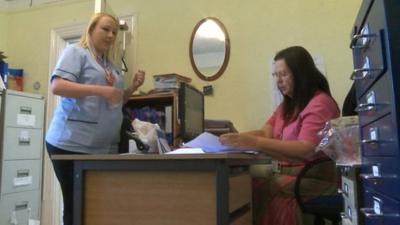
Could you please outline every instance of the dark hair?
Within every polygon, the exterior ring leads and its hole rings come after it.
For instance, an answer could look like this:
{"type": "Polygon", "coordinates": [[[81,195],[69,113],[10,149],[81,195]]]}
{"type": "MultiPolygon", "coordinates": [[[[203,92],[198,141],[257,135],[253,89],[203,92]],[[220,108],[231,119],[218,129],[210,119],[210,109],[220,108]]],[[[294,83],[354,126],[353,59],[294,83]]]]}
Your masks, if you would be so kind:
{"type": "Polygon", "coordinates": [[[277,53],[274,58],[274,61],[281,60],[283,59],[291,71],[293,76],[294,82],[293,97],[284,96],[283,105],[283,113],[285,122],[289,122],[295,119],[298,115],[307,105],[316,93],[317,91],[321,91],[331,96],[329,85],[326,78],[324,76],[317,68],[310,53],[304,48],[300,46],[293,46],[282,50],[277,53]]]}

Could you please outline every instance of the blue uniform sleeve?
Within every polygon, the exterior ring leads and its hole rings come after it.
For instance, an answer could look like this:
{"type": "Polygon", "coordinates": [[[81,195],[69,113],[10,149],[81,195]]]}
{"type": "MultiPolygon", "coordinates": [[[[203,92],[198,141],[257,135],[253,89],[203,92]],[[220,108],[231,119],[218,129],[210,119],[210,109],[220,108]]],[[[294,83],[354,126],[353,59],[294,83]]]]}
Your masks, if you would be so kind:
{"type": "Polygon", "coordinates": [[[52,74],[51,80],[53,80],[55,76],[56,77],[60,77],[74,82],[78,82],[77,81],[81,73],[81,70],[84,59],[84,55],[81,53],[82,49],[79,47],[74,45],[70,45],[63,51],[58,61],[52,74]]]}

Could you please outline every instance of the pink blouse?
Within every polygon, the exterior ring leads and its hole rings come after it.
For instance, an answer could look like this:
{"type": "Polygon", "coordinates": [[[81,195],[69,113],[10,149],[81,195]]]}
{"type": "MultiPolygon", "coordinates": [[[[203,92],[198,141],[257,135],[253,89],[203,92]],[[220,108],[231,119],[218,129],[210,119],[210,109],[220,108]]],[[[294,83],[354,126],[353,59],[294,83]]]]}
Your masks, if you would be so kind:
{"type": "Polygon", "coordinates": [[[311,142],[315,144],[319,144],[321,137],[319,137],[318,132],[324,128],[326,122],[332,119],[339,117],[340,113],[336,103],[332,97],[323,92],[318,92],[310,101],[308,104],[298,116],[296,120],[293,121],[284,127],[282,104],[278,106],[278,107],[271,117],[268,119],[267,123],[273,127],[273,138],[277,139],[288,140],[300,140],[307,141],[311,142]]]}

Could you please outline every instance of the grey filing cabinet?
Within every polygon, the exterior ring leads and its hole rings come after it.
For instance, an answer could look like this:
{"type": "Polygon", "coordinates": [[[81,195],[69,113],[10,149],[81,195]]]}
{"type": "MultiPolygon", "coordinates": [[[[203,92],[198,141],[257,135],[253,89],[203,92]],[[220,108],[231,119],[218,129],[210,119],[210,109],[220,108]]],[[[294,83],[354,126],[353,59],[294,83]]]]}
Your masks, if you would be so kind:
{"type": "Polygon", "coordinates": [[[361,216],[359,211],[361,202],[362,194],[359,175],[360,173],[360,165],[353,165],[349,166],[340,166],[342,176],[341,183],[341,190],[343,198],[344,205],[342,215],[342,225],[363,225],[363,217],[361,216]]]}
{"type": "Polygon", "coordinates": [[[1,99],[0,118],[0,181],[0,225],[28,225],[30,220],[40,220],[41,198],[42,162],[43,158],[44,112],[45,107],[44,98],[38,95],[8,90],[0,90],[1,99]]]}

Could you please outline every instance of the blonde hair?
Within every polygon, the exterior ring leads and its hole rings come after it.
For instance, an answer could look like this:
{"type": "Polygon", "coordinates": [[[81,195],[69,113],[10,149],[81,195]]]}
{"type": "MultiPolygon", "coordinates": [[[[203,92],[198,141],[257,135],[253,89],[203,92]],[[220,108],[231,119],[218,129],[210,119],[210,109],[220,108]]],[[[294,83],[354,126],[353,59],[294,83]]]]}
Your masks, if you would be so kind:
{"type": "MultiPolygon", "coordinates": [[[[112,19],[114,22],[117,29],[117,33],[118,33],[119,27],[119,21],[113,16],[107,13],[97,13],[92,16],[86,29],[86,33],[81,37],[80,41],[80,45],[85,48],[91,48],[91,43],[90,36],[92,32],[100,20],[100,19],[104,17],[108,17],[112,19]]],[[[105,55],[106,55],[107,59],[112,61],[114,57],[115,53],[115,42],[114,42],[111,47],[105,55]]]]}

